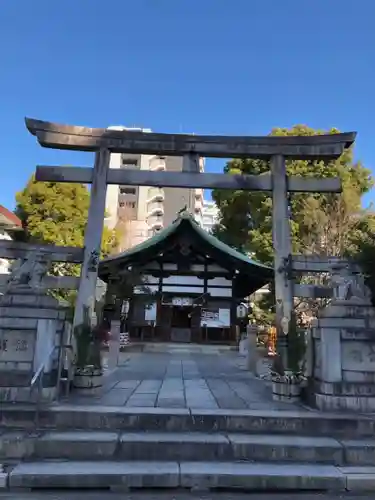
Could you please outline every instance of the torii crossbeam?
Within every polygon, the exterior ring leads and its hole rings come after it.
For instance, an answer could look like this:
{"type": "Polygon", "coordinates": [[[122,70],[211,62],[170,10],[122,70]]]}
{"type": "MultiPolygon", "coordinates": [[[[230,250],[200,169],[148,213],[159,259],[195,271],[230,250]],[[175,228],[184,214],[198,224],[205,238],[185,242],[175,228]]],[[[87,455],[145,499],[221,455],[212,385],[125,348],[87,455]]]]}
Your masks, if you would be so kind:
{"type": "MultiPolygon", "coordinates": [[[[288,192],[341,192],[341,180],[334,178],[319,179],[286,176],[285,158],[327,161],[338,158],[344,150],[352,145],[356,136],[356,132],[310,136],[267,136],[261,137],[207,136],[149,133],[122,130],[104,129],[64,125],[27,118],[26,125],[42,146],[50,148],[96,152],[94,168],[42,166],[37,167],[36,180],[50,182],[75,182],[92,184],[90,206],[85,239],[84,255],[74,323],[82,322],[84,307],[91,307],[94,300],[101,240],[103,230],[107,184],[140,185],[148,186],[246,190],[251,191],[271,191],[273,200],[273,238],[275,254],[276,323],[279,339],[283,338],[282,328],[283,318],[290,320],[293,304],[293,284],[285,266],[292,254],[288,207],[288,192]],[[178,173],[129,170],[113,170],[109,168],[111,153],[129,153],[180,156],[184,157],[183,172],[178,173]],[[258,158],[270,161],[270,173],[257,176],[199,173],[199,156],[229,158],[258,158]]],[[[286,360],[286,345],[279,341],[279,350],[286,360]]]]}

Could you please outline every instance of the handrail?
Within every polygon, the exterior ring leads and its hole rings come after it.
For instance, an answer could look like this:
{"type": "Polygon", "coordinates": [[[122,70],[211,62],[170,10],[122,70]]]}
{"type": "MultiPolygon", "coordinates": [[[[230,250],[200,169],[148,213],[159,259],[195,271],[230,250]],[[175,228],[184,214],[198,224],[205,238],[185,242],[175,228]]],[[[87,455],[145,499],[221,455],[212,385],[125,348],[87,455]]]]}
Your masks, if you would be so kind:
{"type": "Polygon", "coordinates": [[[55,350],[55,349],[60,346],[53,346],[48,355],[41,364],[38,369],[35,373],[30,383],[30,388],[32,389],[41,376],[44,371],[45,368],[55,350]]]}
{"type": "Polygon", "coordinates": [[[49,352],[42,362],[32,378],[30,384],[30,393],[36,384],[38,384],[38,390],[36,403],[35,420],[35,424],[37,427],[39,420],[39,408],[41,397],[40,395],[42,390],[43,375],[48,362],[49,362],[56,349],[60,347],[55,345],[49,352]]]}

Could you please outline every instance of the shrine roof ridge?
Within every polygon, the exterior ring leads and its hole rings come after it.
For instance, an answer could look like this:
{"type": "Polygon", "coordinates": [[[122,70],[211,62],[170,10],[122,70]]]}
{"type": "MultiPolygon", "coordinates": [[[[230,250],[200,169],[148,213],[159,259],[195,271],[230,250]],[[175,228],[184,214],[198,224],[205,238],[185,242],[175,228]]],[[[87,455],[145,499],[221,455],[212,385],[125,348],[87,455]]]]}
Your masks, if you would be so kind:
{"type": "Polygon", "coordinates": [[[158,233],[154,236],[135,246],[117,255],[114,255],[101,260],[99,266],[102,269],[108,265],[118,263],[123,260],[125,261],[132,258],[144,251],[148,250],[164,241],[177,230],[181,224],[186,223],[207,243],[217,250],[238,261],[239,263],[255,267],[263,271],[271,279],[274,272],[273,268],[251,259],[244,254],[224,243],[200,227],[191,214],[187,212],[182,212],[172,224],[158,233]]]}
{"type": "Polygon", "coordinates": [[[279,154],[289,157],[303,159],[331,159],[339,157],[345,149],[352,145],[356,137],[356,132],[324,134],[311,136],[233,136],[174,134],[93,128],[80,126],[61,125],[56,123],[29,118],[25,118],[26,126],[30,133],[37,137],[40,144],[44,147],[95,152],[102,148],[108,148],[111,152],[126,153],[169,155],[174,156],[192,153],[207,157],[242,157],[267,158],[279,154]]]}

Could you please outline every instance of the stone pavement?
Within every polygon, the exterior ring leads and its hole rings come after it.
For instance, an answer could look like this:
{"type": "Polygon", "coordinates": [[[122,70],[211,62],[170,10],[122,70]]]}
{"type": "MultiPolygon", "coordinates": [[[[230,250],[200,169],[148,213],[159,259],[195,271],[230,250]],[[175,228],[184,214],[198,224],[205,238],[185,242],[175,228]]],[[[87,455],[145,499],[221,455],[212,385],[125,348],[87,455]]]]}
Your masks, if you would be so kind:
{"type": "Polygon", "coordinates": [[[340,494],[330,493],[250,493],[222,492],[202,493],[194,492],[190,493],[181,491],[175,492],[166,491],[162,492],[146,492],[122,493],[115,493],[103,491],[97,492],[79,492],[62,491],[52,493],[32,492],[23,494],[21,493],[0,493],[0,500],[373,500],[374,494],[354,494],[344,493],[340,494]]]}
{"type": "Polygon", "coordinates": [[[227,409],[290,410],[297,405],[272,401],[270,383],[257,378],[247,371],[243,359],[235,352],[230,351],[210,354],[190,352],[176,349],[175,351],[161,353],[155,352],[123,353],[120,359],[120,366],[106,377],[101,396],[89,398],[72,394],[68,403],[83,404],[98,404],[108,406],[178,408],[211,409],[227,409]]]}

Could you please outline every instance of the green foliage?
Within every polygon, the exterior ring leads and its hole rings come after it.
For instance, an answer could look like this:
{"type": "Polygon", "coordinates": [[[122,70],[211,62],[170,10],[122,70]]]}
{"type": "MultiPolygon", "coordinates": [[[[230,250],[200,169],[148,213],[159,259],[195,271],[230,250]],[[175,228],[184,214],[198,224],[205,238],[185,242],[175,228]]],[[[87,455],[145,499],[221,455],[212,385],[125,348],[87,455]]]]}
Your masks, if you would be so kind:
{"type": "MultiPolygon", "coordinates": [[[[353,161],[353,153],[351,149],[344,152],[340,158],[329,163],[303,160],[287,160],[286,165],[288,175],[319,178],[338,177],[342,180],[343,192],[339,194],[321,193],[290,193],[289,202],[291,219],[292,253],[340,256],[341,255],[356,254],[362,241],[368,241],[369,221],[374,219],[372,214],[361,208],[361,197],[373,187],[373,182],[369,171],[359,162],[353,161]]],[[[214,234],[223,241],[261,262],[272,265],[274,253],[272,238],[272,200],[270,193],[242,191],[214,190],[212,196],[218,206],[220,213],[219,223],[214,229],[214,234]]],[[[268,161],[249,159],[236,159],[228,162],[224,169],[225,173],[260,175],[270,171],[270,166],[268,161]]],[[[329,131],[315,130],[303,125],[298,125],[290,129],[280,128],[272,130],[271,135],[276,136],[298,135],[307,136],[325,133],[337,133],[336,128],[329,131]]],[[[266,325],[272,318],[274,309],[273,294],[268,294],[259,305],[257,320],[266,325]]],[[[304,310],[313,316],[320,304],[307,299],[300,303],[304,310]]],[[[325,276],[315,275],[296,278],[305,283],[324,284],[325,276]]]]}
{"type": "MultiPolygon", "coordinates": [[[[339,159],[328,163],[315,161],[287,160],[287,171],[289,175],[323,178],[328,177],[340,177],[343,185],[343,194],[297,193],[290,195],[292,244],[294,253],[320,253],[339,255],[349,250],[355,250],[354,240],[358,238],[358,222],[368,215],[361,210],[361,197],[373,187],[370,172],[359,162],[353,162],[352,150],[347,150],[339,159]]],[[[259,261],[270,264],[273,260],[272,227],[272,199],[268,193],[239,191],[214,190],[212,195],[220,210],[220,220],[215,229],[215,235],[227,243],[247,253],[251,253],[259,261]]],[[[270,171],[270,164],[266,161],[249,159],[241,160],[236,159],[228,162],[224,169],[226,173],[234,174],[243,173],[257,175],[270,171]]],[[[299,124],[291,129],[274,129],[270,134],[279,136],[292,135],[312,135],[325,133],[299,124]]],[[[332,129],[328,133],[337,133],[337,129],[332,129]]]]}
{"type": "MultiPolygon", "coordinates": [[[[15,213],[22,221],[28,241],[65,246],[72,246],[83,247],[84,241],[84,233],[87,222],[90,199],[90,193],[84,184],[37,182],[33,175],[23,190],[15,195],[17,204],[15,213]]],[[[116,236],[114,232],[105,228],[103,232],[102,245],[102,255],[107,255],[116,244],[116,236]]]]}
{"type": "MultiPolygon", "coordinates": [[[[84,234],[87,222],[90,199],[90,193],[84,184],[37,182],[33,175],[23,190],[16,195],[16,214],[21,219],[25,231],[26,241],[63,246],[69,246],[84,247],[84,234]]],[[[57,276],[80,276],[80,266],[72,264],[60,263],[54,263],[50,273],[57,276]]],[[[104,227],[102,241],[102,256],[108,255],[117,244],[117,234],[104,227]]],[[[67,300],[71,303],[74,303],[75,292],[69,292],[59,291],[56,295],[67,300]]]]}
{"type": "Polygon", "coordinates": [[[366,227],[362,228],[367,234],[367,238],[360,238],[358,242],[358,249],[355,255],[351,256],[356,260],[362,271],[365,279],[365,283],[370,290],[373,304],[375,307],[375,230],[375,219],[370,219],[367,223],[366,227]]]}

